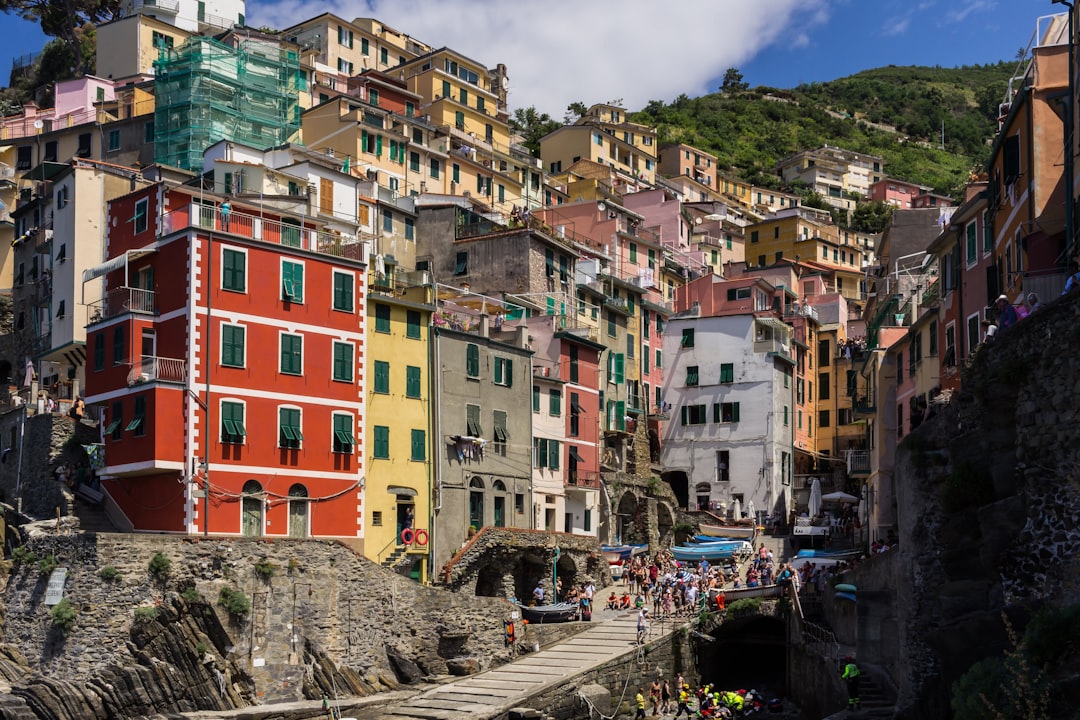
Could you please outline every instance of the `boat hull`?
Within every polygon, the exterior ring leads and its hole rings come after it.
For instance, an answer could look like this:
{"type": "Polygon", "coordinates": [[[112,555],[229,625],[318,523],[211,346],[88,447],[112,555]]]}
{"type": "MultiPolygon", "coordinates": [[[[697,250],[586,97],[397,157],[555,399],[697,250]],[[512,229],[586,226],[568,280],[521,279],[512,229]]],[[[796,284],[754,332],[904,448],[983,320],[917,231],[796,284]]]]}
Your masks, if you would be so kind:
{"type": "Polygon", "coordinates": [[[558,604],[538,606],[518,606],[524,619],[531,623],[539,624],[565,622],[576,619],[579,609],[577,604],[567,603],[558,603],[558,604]]]}
{"type": "Polygon", "coordinates": [[[747,539],[753,539],[756,535],[756,528],[753,526],[725,526],[701,524],[699,528],[700,535],[715,537],[723,537],[747,539]]]}

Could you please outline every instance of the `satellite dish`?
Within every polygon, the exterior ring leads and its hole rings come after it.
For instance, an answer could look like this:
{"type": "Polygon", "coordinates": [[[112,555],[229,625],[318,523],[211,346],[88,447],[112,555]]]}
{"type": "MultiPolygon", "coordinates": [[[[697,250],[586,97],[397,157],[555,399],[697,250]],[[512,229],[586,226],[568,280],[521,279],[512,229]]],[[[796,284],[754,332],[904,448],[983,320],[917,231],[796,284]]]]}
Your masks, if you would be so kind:
{"type": "Polygon", "coordinates": [[[43,128],[44,126],[44,122],[40,119],[36,119],[33,124],[35,128],[39,130],[43,128]]]}

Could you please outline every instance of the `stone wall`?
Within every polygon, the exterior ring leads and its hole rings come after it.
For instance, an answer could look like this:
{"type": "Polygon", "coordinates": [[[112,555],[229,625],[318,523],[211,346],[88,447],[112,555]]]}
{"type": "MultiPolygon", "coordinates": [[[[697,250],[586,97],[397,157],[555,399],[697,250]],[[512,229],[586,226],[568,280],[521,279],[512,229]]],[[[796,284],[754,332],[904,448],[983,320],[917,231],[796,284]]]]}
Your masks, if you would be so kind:
{"type": "Polygon", "coordinates": [[[338,694],[366,696],[420,677],[485,669],[509,660],[502,639],[503,622],[512,609],[505,600],[464,596],[415,584],[331,542],[200,539],[160,536],[99,534],[94,536],[62,535],[35,538],[27,545],[40,557],[52,555],[69,571],[64,594],[79,612],[74,630],[65,638],[54,629],[44,600],[47,580],[35,564],[14,566],[4,590],[3,642],[26,661],[13,691],[32,707],[48,702],[65,704],[66,708],[43,716],[65,718],[106,718],[176,710],[217,709],[338,694]],[[249,614],[233,618],[216,602],[223,587],[241,591],[252,605],[249,614]],[[150,576],[148,562],[158,552],[171,559],[171,572],[161,581],[150,576]],[[115,567],[119,578],[110,582],[98,576],[102,567],[115,567]]]}
{"type": "Polygon", "coordinates": [[[947,408],[908,436],[898,449],[895,478],[901,543],[884,566],[877,559],[861,566],[846,579],[859,587],[859,653],[880,662],[899,691],[899,714],[901,718],[935,716],[948,705],[952,684],[974,663],[1009,647],[1001,614],[1007,611],[1020,631],[1025,617],[1038,607],[1075,604],[1080,566],[1080,492],[1076,482],[1080,459],[1080,401],[1080,367],[1074,352],[1080,341],[1080,296],[1061,297],[979,349],[964,372],[962,389],[947,408]],[[883,622],[877,648],[867,635],[872,620],[883,622]]]}
{"type": "Polygon", "coordinates": [[[21,430],[22,442],[22,461],[20,470],[19,453],[20,426],[24,423],[24,407],[0,415],[0,450],[11,449],[0,457],[0,492],[5,501],[19,509],[28,516],[35,519],[55,517],[58,507],[62,515],[70,512],[68,497],[62,484],[57,480],[56,469],[64,463],[74,468],[86,464],[85,454],[80,448],[69,445],[69,439],[76,446],[100,441],[98,427],[76,422],[63,415],[43,413],[25,415],[25,427],[21,430]]]}

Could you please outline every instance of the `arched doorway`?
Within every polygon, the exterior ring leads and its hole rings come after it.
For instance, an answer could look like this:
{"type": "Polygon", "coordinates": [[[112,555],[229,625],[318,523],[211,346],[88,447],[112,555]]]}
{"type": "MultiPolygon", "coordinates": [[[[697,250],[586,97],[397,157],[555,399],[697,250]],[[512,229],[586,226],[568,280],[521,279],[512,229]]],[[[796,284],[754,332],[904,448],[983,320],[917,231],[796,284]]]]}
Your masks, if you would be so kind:
{"type": "Polygon", "coordinates": [[[484,502],[485,486],[483,481],[479,476],[475,476],[470,480],[469,507],[469,522],[470,528],[478,531],[484,524],[484,502]]]}
{"type": "Polygon", "coordinates": [[[477,580],[475,594],[482,597],[506,597],[505,580],[503,571],[496,565],[485,565],[479,569],[477,580]]]}
{"type": "Polygon", "coordinates": [[[674,515],[672,510],[666,503],[658,502],[656,506],[658,534],[658,540],[661,547],[673,545],[675,541],[674,532],[674,515]]]}
{"type": "Polygon", "coordinates": [[[505,515],[506,495],[506,485],[500,480],[493,481],[493,489],[494,493],[493,498],[493,525],[497,527],[505,527],[506,523],[505,515]]]}
{"type": "Polygon", "coordinates": [[[672,490],[680,507],[685,509],[689,509],[689,487],[687,474],[683,471],[673,471],[662,474],[662,478],[668,483],[672,490]]]}
{"type": "Polygon", "coordinates": [[[242,505],[241,532],[243,536],[255,537],[263,535],[264,519],[264,508],[263,489],[260,483],[254,480],[249,480],[244,485],[242,491],[242,505]]]}
{"type": "Polygon", "coordinates": [[[628,491],[623,495],[618,504],[616,513],[617,543],[631,544],[638,541],[639,531],[638,533],[637,518],[638,500],[634,494],[628,491]]]}
{"type": "Polygon", "coordinates": [[[711,496],[712,488],[710,483],[706,482],[700,482],[695,487],[695,493],[696,509],[701,510],[711,510],[711,496]]]}
{"type": "Polygon", "coordinates": [[[293,484],[289,490],[288,515],[288,533],[290,537],[306,537],[309,533],[309,511],[308,492],[305,486],[301,484],[293,484]]]}
{"type": "MultiPolygon", "coordinates": [[[[556,576],[556,586],[562,588],[562,592],[557,594],[560,601],[574,585],[583,581],[583,578],[579,577],[578,572],[577,564],[569,554],[564,552],[559,557],[555,564],[556,576]]],[[[597,580],[604,580],[607,578],[600,578],[597,580]]]]}

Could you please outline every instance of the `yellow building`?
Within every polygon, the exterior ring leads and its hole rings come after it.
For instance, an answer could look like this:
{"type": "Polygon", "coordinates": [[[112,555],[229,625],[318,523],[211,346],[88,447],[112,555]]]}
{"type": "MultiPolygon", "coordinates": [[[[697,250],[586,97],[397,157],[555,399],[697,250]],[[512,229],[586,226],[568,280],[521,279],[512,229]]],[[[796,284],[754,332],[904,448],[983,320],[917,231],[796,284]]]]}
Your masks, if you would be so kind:
{"type": "Polygon", "coordinates": [[[776,213],[746,227],[745,255],[747,263],[762,267],[772,265],[785,259],[810,263],[832,277],[832,281],[826,284],[825,292],[838,292],[850,300],[860,300],[862,296],[863,262],[866,258],[865,251],[856,236],[849,234],[843,236],[832,222],[828,212],[801,206],[776,213]]]}
{"type": "Polygon", "coordinates": [[[563,126],[541,139],[541,157],[546,168],[551,174],[559,174],[581,159],[590,160],[613,168],[620,174],[647,184],[655,183],[657,164],[656,129],[626,120],[626,111],[618,106],[600,104],[592,106],[574,125],[563,126]]]}
{"type": "Polygon", "coordinates": [[[407,568],[415,580],[428,582],[432,503],[432,470],[435,453],[443,444],[432,437],[432,394],[429,327],[432,311],[432,285],[428,273],[404,271],[377,259],[370,264],[367,305],[368,323],[366,366],[366,412],[367,452],[365,478],[365,557],[391,568],[407,568]]]}
{"type": "Polygon", "coordinates": [[[14,236],[14,226],[11,214],[15,207],[17,195],[17,186],[15,170],[16,160],[16,148],[12,145],[0,145],[0,292],[10,292],[13,280],[13,254],[12,243],[14,236]]]}
{"type": "Polygon", "coordinates": [[[140,13],[131,15],[100,25],[96,29],[96,61],[95,72],[101,77],[119,81],[134,78],[151,78],[154,74],[153,63],[158,60],[163,50],[181,47],[192,34],[168,22],[140,13]]]}
{"type": "Polygon", "coordinates": [[[304,61],[339,73],[347,78],[369,69],[385,71],[395,68],[408,60],[431,51],[428,46],[371,18],[356,18],[350,22],[330,13],[324,13],[281,31],[280,36],[301,47],[304,61]]]}

